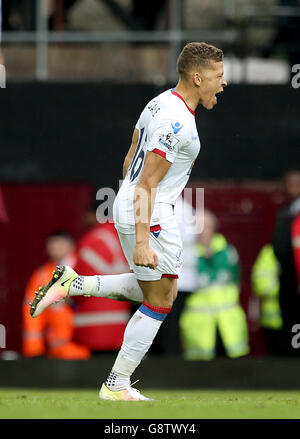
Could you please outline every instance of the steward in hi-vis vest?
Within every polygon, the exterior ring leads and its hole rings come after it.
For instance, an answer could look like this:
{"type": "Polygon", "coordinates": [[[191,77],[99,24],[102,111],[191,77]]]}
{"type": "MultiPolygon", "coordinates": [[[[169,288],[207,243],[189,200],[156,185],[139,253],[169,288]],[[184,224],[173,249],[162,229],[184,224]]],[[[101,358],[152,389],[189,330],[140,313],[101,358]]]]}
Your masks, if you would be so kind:
{"type": "MultiPolygon", "coordinates": [[[[224,236],[220,234],[213,234],[205,246],[201,243],[198,244],[198,288],[186,301],[186,306],[180,318],[180,322],[184,352],[184,357],[189,360],[209,360],[214,358],[216,354],[216,337],[218,329],[227,356],[234,358],[249,354],[248,332],[246,316],[239,302],[240,265],[238,255],[234,247],[228,244],[224,236]]],[[[213,219],[213,214],[206,212],[205,217],[212,215],[210,219],[206,218],[205,224],[213,219]]]]}
{"type": "Polygon", "coordinates": [[[260,323],[263,329],[264,339],[268,354],[275,355],[280,355],[284,353],[283,346],[282,330],[283,324],[279,299],[279,291],[280,287],[279,276],[279,264],[276,258],[272,244],[267,244],[261,249],[253,266],[251,279],[252,281],[253,292],[260,298],[260,323]]]}
{"type": "Polygon", "coordinates": [[[271,244],[266,244],[260,251],[252,269],[252,284],[254,293],[261,299],[261,315],[260,322],[262,327],[277,330],[281,329],[282,325],[282,320],[279,301],[279,267],[278,262],[275,256],[273,248],[271,244]]]}
{"type": "Polygon", "coordinates": [[[22,354],[27,357],[47,356],[51,358],[70,360],[88,359],[90,356],[90,349],[83,344],[76,343],[73,338],[74,334],[74,313],[69,303],[58,303],[51,306],[41,315],[34,319],[30,315],[28,311],[28,304],[34,300],[37,291],[40,285],[48,282],[56,265],[63,262],[67,263],[71,266],[76,263],[76,256],[74,252],[74,242],[72,237],[65,231],[57,231],[50,234],[46,241],[46,247],[49,260],[33,272],[27,284],[22,309],[23,318],[22,337],[22,354]]]}

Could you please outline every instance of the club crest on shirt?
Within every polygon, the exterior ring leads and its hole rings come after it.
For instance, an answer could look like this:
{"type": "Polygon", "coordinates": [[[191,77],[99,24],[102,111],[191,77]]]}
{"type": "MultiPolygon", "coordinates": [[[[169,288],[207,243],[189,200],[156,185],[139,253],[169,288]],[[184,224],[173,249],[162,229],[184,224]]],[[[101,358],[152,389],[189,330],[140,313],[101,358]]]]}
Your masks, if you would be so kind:
{"type": "Polygon", "coordinates": [[[166,147],[170,151],[174,149],[175,145],[180,141],[171,133],[167,133],[169,134],[163,134],[159,136],[159,142],[162,146],[166,147]]]}

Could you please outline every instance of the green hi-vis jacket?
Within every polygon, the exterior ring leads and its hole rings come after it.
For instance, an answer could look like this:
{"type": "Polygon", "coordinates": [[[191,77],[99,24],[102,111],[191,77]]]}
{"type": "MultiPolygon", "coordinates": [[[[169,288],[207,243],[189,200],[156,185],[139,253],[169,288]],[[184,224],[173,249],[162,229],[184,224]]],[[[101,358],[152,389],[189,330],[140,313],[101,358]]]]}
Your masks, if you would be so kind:
{"type": "Polygon", "coordinates": [[[279,266],[273,250],[272,245],[268,244],[261,249],[252,269],[252,285],[254,293],[261,299],[261,313],[260,322],[263,327],[276,330],[280,330],[283,325],[279,301],[279,266]]]}
{"type": "Polygon", "coordinates": [[[224,236],[220,234],[215,234],[211,243],[211,257],[205,257],[204,248],[200,243],[197,248],[198,256],[198,289],[186,301],[185,308],[180,318],[180,323],[184,354],[185,358],[191,360],[209,360],[215,357],[216,337],[216,332],[218,328],[224,347],[228,356],[233,358],[245,355],[249,352],[248,335],[246,316],[239,302],[239,293],[240,271],[239,258],[234,246],[228,245],[224,236]]]}

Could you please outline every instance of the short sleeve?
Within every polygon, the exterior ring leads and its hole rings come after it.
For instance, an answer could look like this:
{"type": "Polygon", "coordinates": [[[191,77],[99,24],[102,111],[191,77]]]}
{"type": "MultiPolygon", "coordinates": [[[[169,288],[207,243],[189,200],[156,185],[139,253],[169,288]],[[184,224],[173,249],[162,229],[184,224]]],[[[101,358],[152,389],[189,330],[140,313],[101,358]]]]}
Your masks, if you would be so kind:
{"type": "Polygon", "coordinates": [[[173,163],[178,152],[185,142],[184,127],[178,121],[164,120],[159,125],[155,127],[150,135],[151,136],[148,143],[147,150],[154,152],[164,157],[169,162],[173,163]]]}
{"type": "Polygon", "coordinates": [[[140,130],[140,118],[139,118],[135,126],[136,129],[139,130],[140,130]]]}

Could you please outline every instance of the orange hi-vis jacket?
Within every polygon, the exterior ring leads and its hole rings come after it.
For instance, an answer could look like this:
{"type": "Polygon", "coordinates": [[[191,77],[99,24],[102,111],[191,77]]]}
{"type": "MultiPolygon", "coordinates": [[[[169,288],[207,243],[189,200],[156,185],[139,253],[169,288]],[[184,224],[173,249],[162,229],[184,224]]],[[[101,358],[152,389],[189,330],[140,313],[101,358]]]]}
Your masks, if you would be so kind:
{"type": "Polygon", "coordinates": [[[65,359],[86,359],[90,357],[90,353],[89,349],[72,342],[74,331],[74,314],[70,306],[66,303],[61,303],[48,307],[42,314],[35,318],[30,317],[29,302],[32,302],[39,287],[48,283],[52,276],[52,273],[55,268],[55,263],[48,262],[34,271],[27,285],[23,305],[23,340],[22,347],[23,355],[27,357],[33,357],[47,354],[49,357],[65,359]]]}

